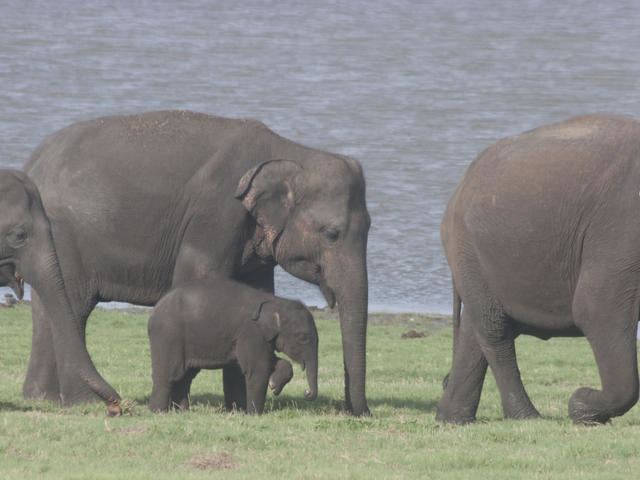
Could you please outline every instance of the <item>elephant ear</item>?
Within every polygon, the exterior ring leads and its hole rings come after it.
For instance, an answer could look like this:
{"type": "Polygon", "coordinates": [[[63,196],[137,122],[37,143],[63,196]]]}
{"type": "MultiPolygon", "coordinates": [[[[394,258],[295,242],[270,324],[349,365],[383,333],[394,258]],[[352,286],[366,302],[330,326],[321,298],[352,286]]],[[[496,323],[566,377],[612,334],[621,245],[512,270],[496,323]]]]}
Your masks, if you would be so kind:
{"type": "Polygon", "coordinates": [[[256,321],[262,332],[264,339],[268,342],[272,341],[280,332],[280,317],[277,312],[271,313],[261,311],[263,306],[266,302],[262,302],[259,306],[252,319],[256,321]]]}
{"type": "Polygon", "coordinates": [[[246,172],[240,180],[235,193],[235,197],[241,200],[244,206],[263,229],[266,237],[272,249],[276,240],[285,227],[291,211],[295,205],[296,197],[294,187],[294,178],[303,169],[298,163],[288,160],[270,160],[262,163],[246,172]]]}

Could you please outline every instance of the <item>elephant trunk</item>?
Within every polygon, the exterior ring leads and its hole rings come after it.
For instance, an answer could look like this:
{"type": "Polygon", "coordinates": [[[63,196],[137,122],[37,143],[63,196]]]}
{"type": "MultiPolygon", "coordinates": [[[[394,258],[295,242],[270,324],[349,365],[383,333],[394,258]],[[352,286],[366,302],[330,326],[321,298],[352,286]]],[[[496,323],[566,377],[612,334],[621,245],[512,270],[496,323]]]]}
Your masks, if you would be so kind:
{"type": "Polygon", "coordinates": [[[78,398],[89,390],[108,404],[110,415],[119,413],[119,395],[98,373],[87,351],[79,319],[71,307],[56,253],[48,222],[44,217],[38,220],[39,235],[33,237],[43,239],[32,246],[27,257],[21,264],[21,272],[32,286],[46,307],[52,332],[56,363],[61,390],[61,402],[65,405],[76,403],[78,398]]]}
{"type": "Polygon", "coordinates": [[[308,390],[306,390],[304,395],[305,399],[311,401],[317,399],[318,389],[318,355],[317,344],[316,342],[315,354],[313,357],[308,359],[305,363],[306,372],[308,385],[308,390]]]}
{"type": "Polygon", "coordinates": [[[326,273],[327,283],[336,296],[339,311],[343,348],[345,375],[345,391],[346,407],[348,411],[357,416],[370,414],[366,400],[365,388],[366,366],[366,339],[368,315],[368,283],[366,261],[366,246],[360,253],[346,256],[346,260],[333,262],[326,267],[326,273]]]}

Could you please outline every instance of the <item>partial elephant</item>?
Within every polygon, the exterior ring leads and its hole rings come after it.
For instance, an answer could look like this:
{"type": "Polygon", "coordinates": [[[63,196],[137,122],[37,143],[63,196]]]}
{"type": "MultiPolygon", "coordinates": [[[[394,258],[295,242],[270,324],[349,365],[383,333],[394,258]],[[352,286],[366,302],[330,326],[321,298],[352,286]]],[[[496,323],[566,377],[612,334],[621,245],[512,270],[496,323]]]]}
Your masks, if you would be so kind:
{"type": "MultiPolygon", "coordinates": [[[[73,311],[74,328],[84,334],[87,318],[97,302],[114,300],[153,306],[167,291],[186,282],[214,276],[233,279],[273,293],[273,272],[276,264],[297,277],[319,286],[330,307],[337,302],[343,339],[346,408],[355,415],[368,414],[365,392],[366,342],[368,292],[366,250],[370,218],[366,208],[364,175],[357,160],[300,145],[277,135],[258,121],[220,118],[186,111],[168,111],[102,118],[74,124],[46,138],[26,165],[26,170],[40,189],[52,229],[63,278],[62,284],[73,311]]],[[[61,391],[68,403],[102,397],[95,384],[56,365],[49,323],[63,322],[49,306],[49,300],[33,298],[33,347],[24,388],[25,397],[58,398],[61,391]]],[[[92,365],[83,346],[82,353],[86,358],[84,369],[92,365]]],[[[227,376],[240,376],[227,369],[227,376]]]]}
{"type": "MultiPolygon", "coordinates": [[[[120,411],[117,403],[118,395],[100,376],[91,363],[76,325],[77,319],[69,301],[60,267],[58,254],[51,233],[50,223],[43,207],[38,189],[32,181],[23,172],[0,169],[0,286],[10,286],[20,300],[24,296],[23,284],[25,280],[32,286],[32,292],[48,304],[51,315],[48,329],[55,354],[55,361],[63,375],[62,378],[77,377],[94,385],[95,390],[109,405],[111,414],[120,411]]],[[[73,398],[75,391],[72,385],[64,384],[64,391],[73,398]]]]}
{"type": "Polygon", "coordinates": [[[601,390],[583,387],[575,391],[569,400],[569,415],[576,423],[602,423],[625,413],[638,401],[638,382],[636,330],[640,311],[640,222],[637,215],[640,209],[640,121],[623,116],[595,115],[578,117],[502,140],[482,152],[468,169],[448,204],[440,231],[454,286],[454,331],[453,364],[437,414],[439,421],[467,423],[475,418],[487,365],[491,366],[501,397],[505,418],[530,418],[540,416],[523,387],[516,359],[514,340],[521,333],[545,339],[560,336],[586,336],[592,348],[601,378],[601,390]]]}
{"type": "MultiPolygon", "coordinates": [[[[165,411],[173,405],[183,409],[188,409],[191,382],[201,369],[214,369],[237,365],[244,377],[243,385],[234,388],[246,388],[246,404],[236,406],[250,413],[263,413],[267,389],[269,384],[277,395],[292,376],[291,363],[276,357],[274,351],[283,352],[306,369],[309,388],[305,393],[305,399],[314,400],[317,396],[318,338],[313,316],[301,302],[283,299],[236,282],[218,279],[180,287],[173,290],[160,300],[150,317],[148,328],[151,347],[153,390],[148,407],[153,411],[165,411]]],[[[229,385],[225,383],[225,399],[229,396],[229,385]]]]}

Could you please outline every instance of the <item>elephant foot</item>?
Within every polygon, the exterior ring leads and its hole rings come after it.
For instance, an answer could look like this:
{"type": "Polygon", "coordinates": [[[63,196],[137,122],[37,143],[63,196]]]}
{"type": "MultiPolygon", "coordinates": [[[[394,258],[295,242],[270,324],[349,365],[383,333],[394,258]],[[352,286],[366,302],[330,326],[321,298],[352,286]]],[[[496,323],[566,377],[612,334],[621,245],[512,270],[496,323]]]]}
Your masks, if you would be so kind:
{"type": "Polygon", "coordinates": [[[463,425],[475,422],[476,418],[475,413],[477,408],[469,407],[465,407],[451,408],[441,404],[437,406],[436,417],[436,421],[442,423],[463,425]]]}
{"type": "Polygon", "coordinates": [[[573,422],[577,424],[596,425],[608,423],[612,415],[604,409],[596,407],[602,394],[600,391],[591,388],[583,387],[576,390],[572,395],[569,401],[568,410],[569,415],[573,422]]]}
{"type": "Polygon", "coordinates": [[[30,400],[46,400],[54,402],[60,402],[60,391],[57,382],[57,378],[54,385],[43,385],[41,382],[29,380],[23,384],[23,398],[30,400]]]}
{"type": "Polygon", "coordinates": [[[54,363],[53,368],[38,368],[38,365],[34,366],[33,360],[30,364],[23,386],[22,392],[25,399],[38,400],[47,400],[55,402],[60,402],[61,397],[59,383],[54,363]]]}
{"type": "Polygon", "coordinates": [[[373,416],[369,409],[367,405],[361,408],[354,409],[352,405],[345,401],[344,408],[344,412],[351,416],[360,417],[371,417],[373,416]]]}
{"type": "Polygon", "coordinates": [[[541,418],[540,414],[537,410],[530,402],[526,402],[528,404],[509,407],[504,410],[504,417],[507,419],[523,420],[528,419],[534,419],[541,418]]]}

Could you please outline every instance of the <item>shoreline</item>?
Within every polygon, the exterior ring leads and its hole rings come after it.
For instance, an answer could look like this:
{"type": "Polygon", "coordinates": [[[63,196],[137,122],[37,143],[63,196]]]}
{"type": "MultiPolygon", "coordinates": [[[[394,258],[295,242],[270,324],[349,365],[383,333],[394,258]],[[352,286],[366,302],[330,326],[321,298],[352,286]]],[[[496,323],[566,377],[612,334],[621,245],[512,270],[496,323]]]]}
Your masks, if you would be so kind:
{"type": "MultiPolygon", "coordinates": [[[[404,314],[427,315],[451,316],[451,304],[444,305],[432,304],[417,304],[413,303],[396,305],[383,303],[369,302],[369,311],[382,314],[404,314]]],[[[124,310],[140,308],[152,308],[150,307],[144,307],[122,302],[112,301],[114,302],[101,302],[95,307],[110,310],[124,310]]],[[[318,303],[318,298],[306,301],[296,296],[290,296],[284,295],[285,298],[300,300],[311,310],[322,310],[327,308],[326,304],[318,303]]],[[[0,287],[0,306],[3,302],[6,294],[13,294],[11,289],[7,287],[0,287]]],[[[26,284],[23,301],[30,302],[30,286],[26,284]]],[[[277,295],[283,296],[277,292],[277,295]]]]}
{"type": "MultiPolygon", "coordinates": [[[[371,311],[369,314],[369,325],[398,325],[410,328],[414,327],[434,329],[449,327],[451,324],[451,316],[435,312],[413,312],[371,311]]],[[[127,315],[142,315],[150,313],[153,307],[129,305],[121,307],[114,308],[98,304],[96,310],[121,313],[127,315]]],[[[314,306],[308,306],[316,320],[335,320],[338,315],[337,309],[322,308],[314,306]]],[[[17,307],[24,306],[31,307],[31,301],[26,299],[21,301],[17,301],[10,305],[0,301],[0,311],[17,307]]]]}

